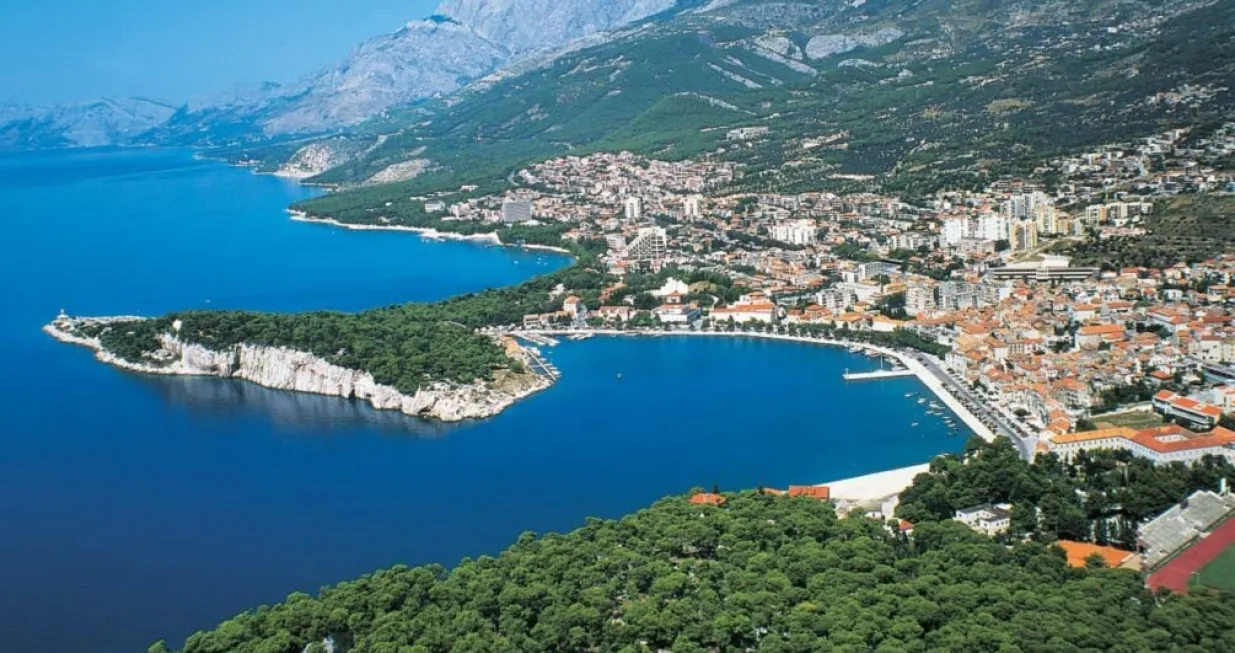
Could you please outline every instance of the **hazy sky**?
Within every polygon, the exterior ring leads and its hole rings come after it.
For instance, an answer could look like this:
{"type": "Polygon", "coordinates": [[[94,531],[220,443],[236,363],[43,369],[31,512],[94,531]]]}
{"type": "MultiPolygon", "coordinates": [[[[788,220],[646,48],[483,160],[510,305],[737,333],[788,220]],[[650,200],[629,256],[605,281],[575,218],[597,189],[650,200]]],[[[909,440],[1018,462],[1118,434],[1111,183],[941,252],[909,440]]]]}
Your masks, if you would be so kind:
{"type": "Polygon", "coordinates": [[[353,46],[370,37],[394,31],[408,21],[430,16],[439,0],[8,0],[0,14],[0,100],[36,104],[87,100],[106,95],[141,95],[176,101],[227,89],[239,83],[266,81],[288,82],[342,58],[353,46]]]}

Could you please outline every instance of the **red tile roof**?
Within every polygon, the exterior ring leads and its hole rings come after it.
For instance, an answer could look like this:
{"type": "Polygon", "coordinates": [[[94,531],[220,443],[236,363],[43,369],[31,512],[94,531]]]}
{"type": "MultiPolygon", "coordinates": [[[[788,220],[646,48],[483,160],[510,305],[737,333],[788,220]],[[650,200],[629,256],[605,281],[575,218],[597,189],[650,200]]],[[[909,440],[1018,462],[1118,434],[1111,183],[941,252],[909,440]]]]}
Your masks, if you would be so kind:
{"type": "Polygon", "coordinates": [[[828,500],[830,497],[830,488],[826,486],[790,486],[788,492],[789,497],[802,497],[811,498],[819,500],[828,500]]]}

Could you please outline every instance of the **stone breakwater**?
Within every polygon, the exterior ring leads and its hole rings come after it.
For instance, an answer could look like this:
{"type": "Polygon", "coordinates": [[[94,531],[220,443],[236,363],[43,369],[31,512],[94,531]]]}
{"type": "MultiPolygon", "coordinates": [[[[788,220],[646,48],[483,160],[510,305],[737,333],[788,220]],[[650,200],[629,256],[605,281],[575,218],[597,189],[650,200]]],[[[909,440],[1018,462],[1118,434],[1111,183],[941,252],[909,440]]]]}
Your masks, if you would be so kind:
{"type": "Polygon", "coordinates": [[[126,370],[148,374],[221,377],[248,381],[268,388],[365,400],[378,410],[395,410],[411,416],[437,419],[446,422],[487,418],[498,414],[520,399],[550,386],[552,381],[539,375],[506,373],[498,380],[477,380],[470,384],[435,382],[421,387],[414,395],[406,395],[393,387],[377,383],[370,373],[337,366],[310,353],[286,348],[242,344],[222,350],[212,350],[197,344],[187,343],[170,333],[160,335],[160,349],[148,356],[150,362],[137,363],[121,358],[105,348],[99,338],[83,336],[76,332],[79,326],[130,322],[137,318],[62,318],[44,327],[44,331],[58,340],[93,349],[98,360],[126,370]]]}

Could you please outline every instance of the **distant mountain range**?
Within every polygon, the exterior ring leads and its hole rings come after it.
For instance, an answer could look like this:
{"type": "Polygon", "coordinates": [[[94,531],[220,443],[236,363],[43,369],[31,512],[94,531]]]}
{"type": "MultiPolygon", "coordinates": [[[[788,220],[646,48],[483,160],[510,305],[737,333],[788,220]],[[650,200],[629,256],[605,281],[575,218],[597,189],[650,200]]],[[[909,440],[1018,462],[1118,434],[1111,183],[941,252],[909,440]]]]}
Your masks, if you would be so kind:
{"type": "Polygon", "coordinates": [[[34,108],[11,105],[0,106],[0,150],[43,149],[73,147],[95,147],[127,143],[166,121],[177,111],[176,107],[159,101],[142,98],[104,98],[97,101],[73,105],[34,108]]]}
{"type": "Polygon", "coordinates": [[[69,107],[0,109],[0,149],[28,149],[133,144],[170,144],[204,146],[226,146],[301,135],[329,133],[380,115],[386,110],[456,91],[462,86],[519,60],[672,8],[677,0],[444,0],[435,15],[359,45],[343,61],[291,85],[268,83],[175,107],[138,98],[110,99],[69,107]]]}
{"type": "Polygon", "coordinates": [[[245,87],[176,108],[143,100],[114,100],[42,112],[0,108],[0,149],[133,144],[196,146],[228,161],[340,187],[363,186],[357,193],[335,193],[330,202],[363,206],[462,184],[500,184],[525,163],[570,153],[629,150],[664,159],[716,153],[761,173],[744,177],[743,191],[818,189],[823,184],[880,185],[906,194],[982,184],[993,175],[1018,174],[1050,155],[1181,126],[1205,126],[1235,118],[1235,0],[443,0],[436,15],[360,45],[342,62],[294,84],[245,87]],[[753,142],[728,139],[730,129],[757,126],[764,135],[753,142]]]}

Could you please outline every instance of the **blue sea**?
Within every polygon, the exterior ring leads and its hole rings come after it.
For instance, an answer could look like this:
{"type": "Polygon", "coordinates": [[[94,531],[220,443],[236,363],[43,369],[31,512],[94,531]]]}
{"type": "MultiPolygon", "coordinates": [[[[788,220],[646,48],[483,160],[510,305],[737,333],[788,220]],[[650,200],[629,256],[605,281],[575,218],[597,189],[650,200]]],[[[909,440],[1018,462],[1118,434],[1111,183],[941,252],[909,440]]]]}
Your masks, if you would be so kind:
{"type": "Polygon", "coordinates": [[[352,401],[272,391],[232,380],[142,377],[97,364],[89,351],[55,342],[38,330],[61,309],[79,315],[156,314],[175,309],[353,310],[408,301],[425,301],[520,281],[569,264],[562,256],[454,242],[427,242],[412,234],[347,230],[290,221],[283,208],[317,192],[171,150],[99,150],[0,157],[0,638],[6,648],[31,653],[132,653],[163,637],[178,648],[186,636],[252,607],[394,564],[453,563],[464,557],[498,553],[523,532],[568,531],[590,516],[617,517],[693,487],[732,489],[814,483],[922,462],[938,452],[961,450],[964,440],[905,394],[926,392],[915,378],[845,384],[841,370],[871,368],[871,361],[837,349],[792,343],[704,338],[602,339],[565,343],[547,353],[565,375],[557,385],[484,422],[448,426],[375,411],[352,401]]]}

